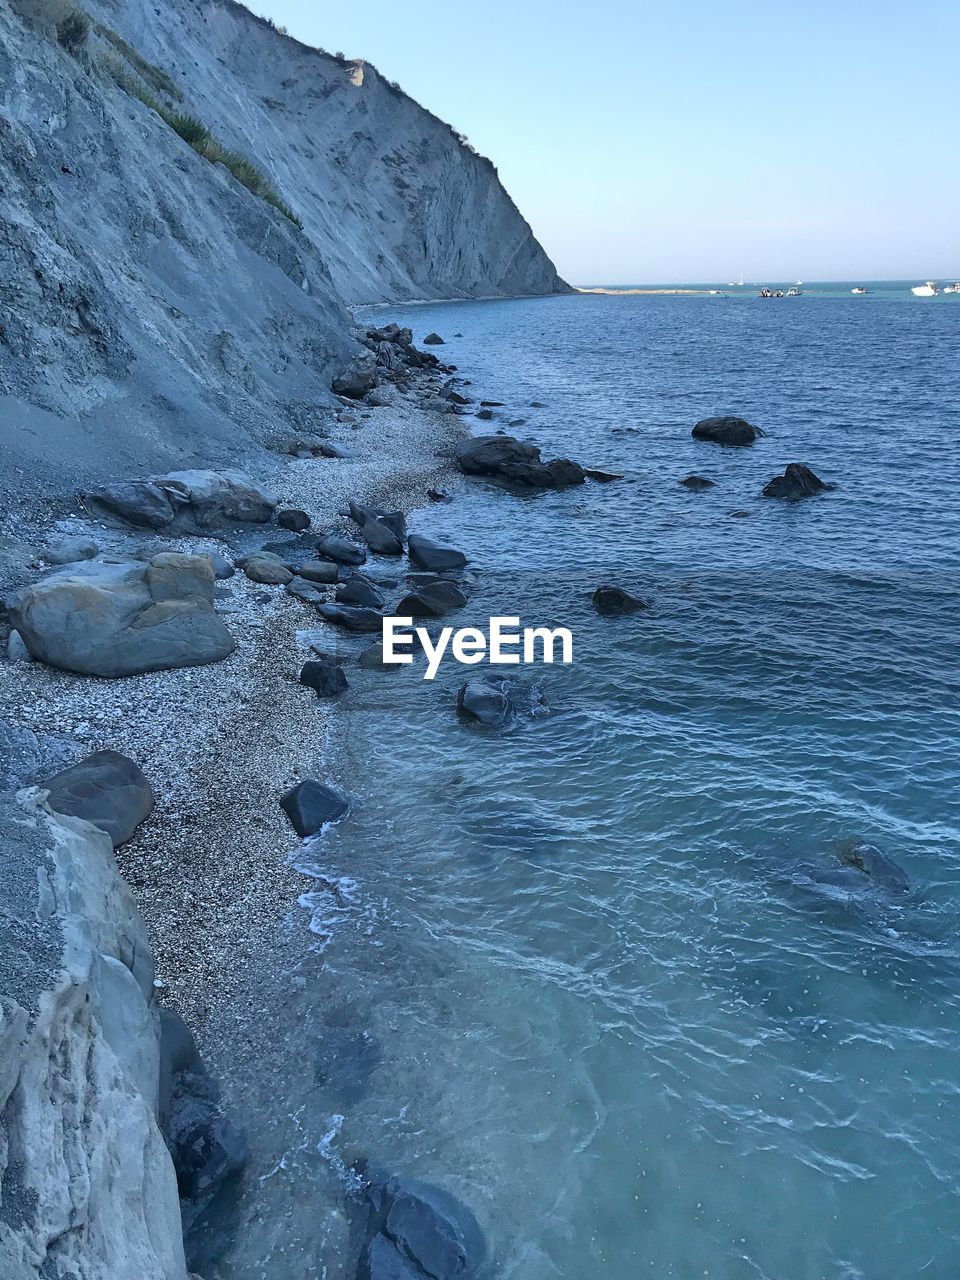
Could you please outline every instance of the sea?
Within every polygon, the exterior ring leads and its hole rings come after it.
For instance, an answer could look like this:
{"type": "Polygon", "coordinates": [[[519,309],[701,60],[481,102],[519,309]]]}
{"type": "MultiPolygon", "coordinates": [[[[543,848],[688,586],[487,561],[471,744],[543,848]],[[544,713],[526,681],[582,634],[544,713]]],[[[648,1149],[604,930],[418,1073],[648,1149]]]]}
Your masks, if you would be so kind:
{"type": "MultiPolygon", "coordinates": [[[[468,405],[464,420],[478,435],[503,430],[623,479],[525,495],[465,477],[450,485],[451,501],[413,509],[409,528],[467,553],[467,606],[443,622],[485,628],[494,615],[572,631],[573,663],[515,667],[518,716],[502,733],[465,723],[455,714],[458,687],[485,669],[444,662],[432,683],[422,665],[355,678],[329,729],[330,781],[351,795],[351,814],[301,851],[307,886],[297,917],[305,957],[288,1012],[299,1068],[276,1086],[276,1108],[291,1119],[287,1161],[265,1177],[290,1180],[288,1243],[321,1230],[317,1196],[355,1196],[358,1156],[446,1188],[474,1212],[488,1240],[490,1273],[505,1280],[954,1280],[960,1272],[960,474],[960,295],[917,300],[903,281],[804,286],[800,297],[759,299],[756,286],[678,295],[626,293],[372,308],[360,319],[442,334],[466,395],[499,403],[486,423],[468,405]],[[809,466],[835,489],[793,504],[760,496],[765,483],[793,461],[809,466]],[[838,871],[843,850],[858,839],[876,847],[906,875],[908,888],[838,871]],[[691,437],[698,419],[739,414],[767,433],[751,447],[724,449],[691,437]],[[619,584],[649,605],[626,616],[599,616],[591,599],[599,584],[619,584]],[[701,492],[678,483],[692,472],[716,482],[701,492]]],[[[352,1276],[355,1263],[335,1234],[272,1260],[264,1276],[352,1276]]]]}

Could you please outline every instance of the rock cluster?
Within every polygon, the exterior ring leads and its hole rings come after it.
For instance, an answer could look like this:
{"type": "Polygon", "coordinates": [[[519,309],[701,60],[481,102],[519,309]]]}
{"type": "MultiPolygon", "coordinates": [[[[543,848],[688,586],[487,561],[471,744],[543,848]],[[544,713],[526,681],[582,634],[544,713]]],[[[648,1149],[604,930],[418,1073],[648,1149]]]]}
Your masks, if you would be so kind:
{"type": "Polygon", "coordinates": [[[587,474],[580,465],[567,459],[557,459],[547,462],[542,461],[539,448],[511,436],[496,434],[469,438],[457,447],[455,454],[458,465],[465,474],[491,477],[499,481],[527,488],[560,488],[584,483],[587,474]]]}

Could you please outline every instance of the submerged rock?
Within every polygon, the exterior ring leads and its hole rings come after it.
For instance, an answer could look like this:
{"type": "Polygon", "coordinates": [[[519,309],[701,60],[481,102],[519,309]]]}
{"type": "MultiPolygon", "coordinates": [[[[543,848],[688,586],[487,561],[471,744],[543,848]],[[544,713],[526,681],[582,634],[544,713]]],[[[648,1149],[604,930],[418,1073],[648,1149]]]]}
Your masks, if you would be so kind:
{"type": "Polygon", "coordinates": [[[312,689],[321,697],[336,697],[346,692],[349,686],[346,676],[339,665],[332,661],[320,661],[307,661],[302,667],[299,678],[300,683],[312,689]]]}
{"type": "Polygon", "coordinates": [[[357,660],[357,665],[365,669],[395,672],[402,670],[404,664],[385,662],[382,641],[375,641],[369,645],[362,651],[357,660]]]}
{"type": "Polygon", "coordinates": [[[590,468],[584,468],[584,475],[590,479],[597,483],[605,484],[624,479],[623,474],[608,472],[600,469],[590,468]]]}
{"type": "Polygon", "coordinates": [[[420,568],[433,572],[463,569],[467,563],[466,555],[457,549],[444,546],[420,535],[410,535],[408,542],[408,550],[411,563],[420,568]]]}
{"type": "Polygon", "coordinates": [[[235,650],[235,641],[213,607],[214,575],[209,557],[164,553],[147,562],[129,561],[113,562],[85,561],[54,572],[18,593],[11,605],[11,624],[18,630],[32,656],[55,667],[84,674],[111,678],[170,668],[208,664],[223,659],[235,650]]]}
{"type": "Polygon", "coordinates": [[[391,1176],[369,1161],[358,1169],[366,1183],[364,1194],[368,1210],[366,1237],[357,1272],[357,1280],[476,1280],[488,1255],[483,1233],[473,1213],[461,1202],[440,1187],[403,1175],[391,1176]]]}
{"type": "Polygon", "coordinates": [[[459,608],[466,604],[467,598],[463,591],[454,583],[444,579],[437,579],[421,583],[416,590],[405,596],[397,605],[394,611],[396,616],[417,618],[442,616],[453,609],[459,608]]]}
{"type": "Polygon", "coordinates": [[[632,595],[621,587],[610,585],[601,585],[593,594],[592,601],[598,613],[605,616],[621,615],[647,608],[647,602],[632,595]]]}
{"type": "Polygon", "coordinates": [[[505,676],[486,675],[466,682],[458,691],[457,710],[461,718],[478,722],[488,727],[503,728],[513,716],[514,706],[510,696],[511,681],[505,676]]]}
{"type": "Polygon", "coordinates": [[[809,468],[802,464],[792,463],[787,466],[783,475],[774,477],[763,489],[763,496],[793,501],[835,489],[835,485],[821,481],[809,468]]]}
{"type": "Polygon", "coordinates": [[[303,838],[316,834],[325,824],[336,821],[347,813],[349,806],[345,798],[332,789],[312,779],[308,779],[298,784],[281,797],[280,804],[298,835],[303,838]]]}
{"type": "Polygon", "coordinates": [[[878,886],[898,892],[906,892],[909,888],[909,880],[902,868],[877,847],[859,839],[855,839],[840,848],[838,856],[844,865],[854,868],[878,886]]]}
{"type": "Polygon", "coordinates": [[[318,607],[318,612],[327,622],[354,632],[378,632],[382,630],[383,614],[369,607],[359,607],[343,604],[323,604],[318,607]]]}
{"type": "Polygon", "coordinates": [[[384,605],[384,597],[381,591],[367,578],[360,574],[355,574],[346,582],[337,587],[335,602],[367,609],[381,610],[384,605]]]}
{"type": "Polygon", "coordinates": [[[109,835],[115,848],[128,841],[154,808],[154,796],[146,777],[135,762],[114,750],[98,751],[39,784],[48,791],[47,804],[52,811],[85,820],[109,835]]]}
{"type": "Polygon", "coordinates": [[[715,482],[705,477],[695,474],[691,474],[677,482],[688,489],[695,491],[700,491],[715,487],[715,482]]]}
{"type": "Polygon", "coordinates": [[[265,523],[271,520],[277,504],[276,497],[256,484],[247,475],[235,471],[185,470],[147,479],[129,480],[96,488],[85,495],[87,503],[95,509],[136,526],[171,532],[186,532],[232,522],[265,523]]]}
{"type": "Polygon", "coordinates": [[[692,428],[692,434],[695,438],[727,446],[748,446],[765,434],[760,428],[754,426],[741,417],[731,416],[721,416],[701,420],[692,428]]]}

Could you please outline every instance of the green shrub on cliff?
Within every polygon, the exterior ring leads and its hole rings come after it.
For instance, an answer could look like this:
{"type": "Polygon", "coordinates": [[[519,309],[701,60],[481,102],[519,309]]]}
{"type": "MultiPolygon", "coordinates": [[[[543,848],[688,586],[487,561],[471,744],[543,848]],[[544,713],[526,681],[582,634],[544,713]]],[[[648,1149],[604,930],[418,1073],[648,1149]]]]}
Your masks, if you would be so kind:
{"type": "Polygon", "coordinates": [[[56,26],[57,41],[69,52],[74,55],[85,45],[91,25],[91,21],[84,11],[74,7],[56,26]]]}

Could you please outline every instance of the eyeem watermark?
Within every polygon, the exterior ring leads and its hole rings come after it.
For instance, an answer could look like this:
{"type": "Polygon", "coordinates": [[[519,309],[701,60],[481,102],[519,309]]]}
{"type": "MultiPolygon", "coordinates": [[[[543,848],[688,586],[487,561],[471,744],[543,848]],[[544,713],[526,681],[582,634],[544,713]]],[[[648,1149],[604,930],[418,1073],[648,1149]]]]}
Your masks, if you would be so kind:
{"type": "Polygon", "coordinates": [[[569,629],[538,627],[520,629],[520,617],[497,616],[490,619],[488,631],[473,627],[457,628],[443,627],[435,643],[424,626],[413,628],[413,617],[384,617],[382,631],[383,663],[407,665],[413,663],[412,645],[418,640],[427,658],[426,680],[433,680],[448,649],[451,657],[461,664],[471,666],[486,661],[493,665],[511,665],[560,662],[567,665],[573,662],[573,637],[569,629]]]}

